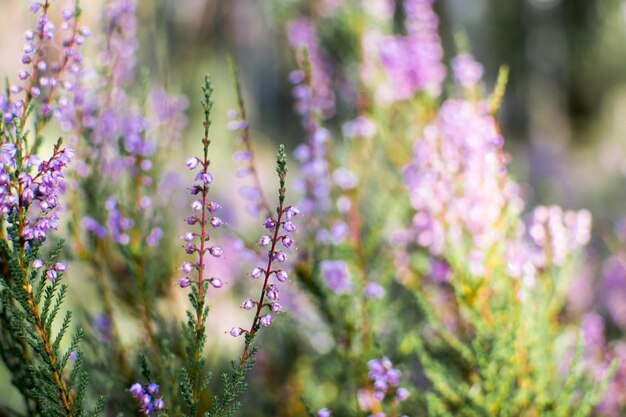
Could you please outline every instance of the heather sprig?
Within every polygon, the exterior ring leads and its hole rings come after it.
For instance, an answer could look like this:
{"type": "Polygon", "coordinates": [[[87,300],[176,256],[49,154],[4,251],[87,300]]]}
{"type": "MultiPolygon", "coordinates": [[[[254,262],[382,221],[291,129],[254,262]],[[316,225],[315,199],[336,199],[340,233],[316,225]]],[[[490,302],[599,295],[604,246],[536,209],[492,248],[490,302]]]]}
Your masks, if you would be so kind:
{"type": "Polygon", "coordinates": [[[255,162],[250,127],[247,118],[239,75],[238,69],[232,58],[229,58],[229,63],[234,83],[237,100],[237,110],[230,110],[229,115],[230,121],[228,126],[231,131],[240,132],[236,139],[241,145],[241,149],[234,154],[234,160],[242,163],[243,167],[237,170],[237,177],[241,178],[252,177],[254,186],[242,186],[239,190],[243,198],[251,202],[246,206],[248,213],[254,216],[271,214],[271,209],[262,189],[261,180],[255,162]]]}
{"type": "Polygon", "coordinates": [[[264,279],[258,300],[246,299],[241,306],[246,310],[254,310],[255,314],[250,329],[246,330],[240,327],[234,327],[230,330],[230,334],[235,337],[245,334],[245,346],[240,362],[240,367],[243,367],[250,354],[253,340],[261,327],[269,327],[275,319],[273,315],[282,312],[282,307],[279,302],[279,289],[277,285],[269,282],[272,275],[280,283],[286,282],[289,274],[279,266],[287,261],[287,255],[282,249],[289,249],[295,242],[289,235],[297,230],[292,220],[301,213],[295,206],[284,206],[285,196],[285,179],[288,171],[284,146],[280,145],[277,156],[276,171],[279,179],[278,198],[279,203],[276,209],[276,217],[269,217],[263,224],[268,233],[260,238],[258,244],[262,247],[269,247],[266,256],[267,260],[264,266],[254,268],[250,275],[254,279],[264,279]]]}
{"type": "Polygon", "coordinates": [[[215,277],[205,278],[205,272],[208,266],[208,257],[220,258],[223,250],[218,246],[208,244],[211,238],[208,230],[209,224],[216,228],[222,223],[210,221],[217,218],[212,215],[219,206],[214,202],[209,200],[208,194],[213,178],[212,174],[208,171],[210,163],[209,154],[209,130],[211,123],[211,111],[213,104],[212,98],[213,88],[210,77],[206,74],[202,88],[203,94],[202,105],[204,116],[203,128],[204,134],[202,139],[203,151],[202,156],[189,158],[186,165],[191,171],[197,171],[193,184],[190,188],[190,193],[198,198],[191,205],[194,214],[187,219],[188,225],[197,225],[199,232],[186,232],[183,237],[186,252],[197,259],[194,264],[185,261],[180,269],[185,273],[194,274],[196,279],[184,277],[179,280],[179,285],[183,288],[191,286],[191,291],[189,295],[192,311],[188,311],[188,321],[185,329],[187,344],[186,350],[187,356],[187,364],[181,373],[180,392],[185,402],[187,415],[195,416],[210,379],[210,373],[205,373],[205,361],[203,357],[203,352],[207,339],[205,327],[209,309],[206,299],[207,293],[210,285],[215,288],[221,288],[223,284],[221,279],[215,277]]]}

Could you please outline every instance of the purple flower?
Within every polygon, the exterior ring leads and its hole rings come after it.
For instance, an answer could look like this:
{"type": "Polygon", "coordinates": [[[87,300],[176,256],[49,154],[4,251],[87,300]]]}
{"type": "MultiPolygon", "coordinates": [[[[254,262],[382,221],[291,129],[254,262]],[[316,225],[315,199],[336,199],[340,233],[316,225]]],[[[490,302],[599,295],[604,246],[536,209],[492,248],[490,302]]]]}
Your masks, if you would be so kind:
{"type": "Polygon", "coordinates": [[[50,281],[54,281],[58,276],[57,272],[54,270],[47,270],[46,272],[46,276],[50,281]]]}
{"type": "Polygon", "coordinates": [[[269,235],[263,235],[259,240],[258,244],[261,246],[266,246],[270,244],[271,244],[272,239],[271,238],[269,235]]]}
{"type": "Polygon", "coordinates": [[[372,282],[368,282],[365,287],[364,290],[364,294],[366,298],[373,299],[378,299],[383,297],[385,293],[384,289],[380,284],[372,282]]]}
{"type": "Polygon", "coordinates": [[[288,232],[292,233],[296,231],[297,229],[294,223],[290,221],[286,221],[283,225],[283,229],[288,232]]]}
{"type": "Polygon", "coordinates": [[[292,238],[286,235],[281,238],[282,245],[287,249],[291,247],[294,242],[292,238]]]}
{"type": "Polygon", "coordinates": [[[286,282],[288,278],[288,273],[283,270],[278,270],[275,272],[277,280],[281,282],[286,282]]]}
{"type": "Polygon", "coordinates": [[[37,259],[33,262],[32,266],[34,270],[37,270],[41,268],[44,264],[44,263],[41,259],[37,259]]]}
{"type": "Polygon", "coordinates": [[[189,158],[186,163],[187,167],[191,170],[195,169],[198,166],[200,161],[199,160],[197,157],[191,157],[193,158],[189,158]]]}
{"type": "Polygon", "coordinates": [[[129,390],[133,397],[138,398],[143,394],[143,389],[142,385],[138,383],[134,383],[130,388],[129,390]]]}
{"type": "Polygon", "coordinates": [[[346,293],[352,289],[351,276],[346,263],[340,260],[325,260],[320,263],[321,273],[326,283],[331,290],[337,294],[346,293]]]}
{"type": "Polygon", "coordinates": [[[181,266],[181,271],[188,273],[192,272],[194,270],[194,266],[189,262],[184,262],[181,266]]]}
{"type": "Polygon", "coordinates": [[[259,321],[259,324],[263,327],[268,327],[272,324],[273,318],[271,314],[267,314],[267,315],[261,317],[259,321]]]}
{"type": "Polygon", "coordinates": [[[267,218],[263,224],[265,228],[269,230],[273,230],[276,225],[276,221],[272,218],[267,218]]]}
{"type": "Polygon", "coordinates": [[[209,253],[214,257],[219,257],[223,254],[223,250],[219,247],[217,246],[213,246],[209,248],[209,253]]]}
{"type": "Polygon", "coordinates": [[[147,392],[151,395],[157,395],[159,391],[159,385],[158,385],[154,383],[150,383],[147,388],[147,392]]]}
{"type": "Polygon", "coordinates": [[[238,327],[233,327],[229,332],[231,336],[236,337],[240,336],[245,332],[242,328],[238,327]]]}
{"type": "Polygon", "coordinates": [[[293,217],[301,215],[299,209],[293,206],[289,206],[285,211],[285,215],[288,220],[291,220],[293,217]]]}
{"type": "Polygon", "coordinates": [[[246,299],[242,304],[242,308],[245,310],[251,310],[256,304],[257,303],[250,299],[246,299]]]}
{"type": "Polygon", "coordinates": [[[58,272],[65,272],[67,268],[67,264],[65,263],[59,262],[54,264],[54,270],[56,270],[58,272]]]}
{"type": "Polygon", "coordinates": [[[179,279],[178,283],[181,288],[186,288],[190,286],[191,282],[191,281],[188,277],[184,277],[180,279],[179,279]]]}
{"type": "Polygon", "coordinates": [[[209,279],[209,281],[212,286],[217,289],[221,288],[223,285],[223,284],[222,280],[218,278],[213,277],[209,279]]]}
{"type": "Polygon", "coordinates": [[[455,81],[465,87],[471,87],[481,80],[483,73],[483,66],[478,62],[469,54],[462,54],[452,59],[452,65],[455,81]]]}
{"type": "Polygon", "coordinates": [[[286,252],[279,251],[275,251],[277,252],[273,252],[271,256],[273,261],[275,261],[281,263],[286,261],[287,257],[285,253],[286,252]]]}
{"type": "Polygon", "coordinates": [[[332,414],[332,412],[327,408],[323,408],[317,411],[316,417],[330,417],[332,414]]]}

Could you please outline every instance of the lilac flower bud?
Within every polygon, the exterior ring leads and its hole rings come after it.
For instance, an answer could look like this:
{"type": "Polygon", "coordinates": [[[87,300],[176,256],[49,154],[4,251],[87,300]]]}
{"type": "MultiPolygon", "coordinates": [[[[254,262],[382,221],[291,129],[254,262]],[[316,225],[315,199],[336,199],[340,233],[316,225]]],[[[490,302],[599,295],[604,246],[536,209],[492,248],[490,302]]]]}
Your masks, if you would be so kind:
{"type": "Polygon", "coordinates": [[[13,94],[17,94],[23,89],[19,86],[13,85],[10,88],[10,92],[13,94]]]}
{"type": "Polygon", "coordinates": [[[209,252],[212,256],[216,257],[220,257],[223,253],[223,251],[220,247],[216,246],[213,246],[209,248],[209,252]]]}
{"type": "Polygon", "coordinates": [[[371,299],[378,299],[383,297],[385,292],[383,287],[376,283],[370,282],[368,283],[367,283],[364,289],[364,294],[366,298],[371,299]]]}
{"type": "MultiPolygon", "coordinates": [[[[289,72],[288,79],[291,84],[297,84],[301,83],[304,79],[305,75],[303,71],[299,70],[294,70],[294,71],[289,72]]],[[[318,417],[320,417],[319,414],[318,417]]]]}
{"type": "Polygon", "coordinates": [[[191,232],[187,232],[183,237],[183,240],[187,242],[190,242],[194,240],[195,238],[195,233],[191,232]]]}
{"type": "Polygon", "coordinates": [[[58,276],[57,272],[54,270],[47,270],[46,272],[46,276],[50,281],[54,281],[58,276]]]}
{"type": "Polygon", "coordinates": [[[35,270],[37,270],[43,266],[44,264],[44,262],[40,259],[36,259],[32,264],[32,268],[35,270]]]}
{"type": "Polygon", "coordinates": [[[263,269],[259,267],[255,267],[252,271],[251,273],[251,277],[255,279],[258,279],[262,275],[264,271],[263,269]]]}
{"type": "Polygon", "coordinates": [[[213,277],[209,279],[209,283],[215,288],[218,289],[222,287],[223,286],[223,282],[218,278],[213,277]]]}
{"type": "Polygon", "coordinates": [[[270,218],[269,218],[265,220],[264,224],[263,224],[266,229],[271,230],[276,226],[276,222],[274,219],[270,218]]]}
{"type": "Polygon", "coordinates": [[[196,216],[192,215],[187,218],[186,221],[188,225],[192,225],[196,224],[199,220],[200,219],[196,216]]]}
{"type": "Polygon", "coordinates": [[[211,184],[213,181],[213,177],[211,173],[207,172],[201,172],[196,175],[195,180],[197,181],[201,181],[206,185],[211,184]]]}
{"type": "Polygon", "coordinates": [[[287,249],[291,247],[294,242],[294,240],[290,237],[286,235],[281,238],[282,245],[287,249]]]}
{"type": "Polygon", "coordinates": [[[47,69],[47,65],[45,61],[40,61],[37,65],[38,70],[41,72],[45,72],[47,69]]]}
{"type": "Polygon", "coordinates": [[[283,270],[277,270],[275,274],[277,279],[281,282],[286,282],[288,278],[288,273],[283,270]]]}
{"type": "Polygon", "coordinates": [[[33,13],[37,13],[39,11],[41,4],[37,2],[33,2],[30,7],[30,11],[33,13]]]}
{"type": "Polygon", "coordinates": [[[291,233],[295,232],[297,229],[294,223],[290,221],[288,221],[283,224],[283,229],[291,233]]]}
{"type": "Polygon", "coordinates": [[[227,127],[229,130],[234,131],[241,129],[244,127],[243,121],[233,120],[232,120],[228,122],[227,127]]]}
{"type": "Polygon", "coordinates": [[[398,390],[396,392],[396,398],[400,401],[402,401],[408,398],[409,394],[409,392],[407,389],[403,388],[398,388],[398,390]]]}
{"type": "Polygon", "coordinates": [[[238,327],[235,327],[231,328],[230,332],[229,332],[231,336],[236,337],[240,336],[245,332],[242,328],[238,327]]]}
{"type": "Polygon", "coordinates": [[[332,412],[327,408],[322,408],[317,412],[316,417],[330,417],[332,414],[332,412]]]}
{"type": "Polygon", "coordinates": [[[263,235],[259,240],[258,244],[261,246],[266,246],[270,244],[271,244],[272,239],[271,238],[269,235],[263,235]]]}
{"type": "Polygon", "coordinates": [[[31,30],[27,30],[24,34],[24,39],[27,41],[32,41],[34,38],[34,32],[31,30]]]}
{"type": "Polygon", "coordinates": [[[160,410],[164,408],[164,402],[162,397],[158,397],[154,402],[153,405],[156,410],[160,410]]]}
{"type": "Polygon", "coordinates": [[[185,288],[189,286],[191,283],[190,279],[188,277],[184,277],[180,279],[179,279],[178,283],[181,288],[185,288]]]}
{"type": "Polygon", "coordinates": [[[248,168],[241,168],[236,171],[236,176],[239,178],[244,178],[250,174],[250,169],[248,168]]]}
{"type": "Polygon", "coordinates": [[[185,248],[185,252],[188,254],[193,254],[196,250],[196,246],[190,243],[191,244],[186,245],[185,248]]]}
{"type": "Polygon", "coordinates": [[[143,393],[143,389],[142,385],[138,383],[134,383],[130,388],[129,391],[133,397],[137,398],[137,399],[141,397],[143,393]]]}
{"type": "Polygon", "coordinates": [[[263,327],[268,327],[272,324],[273,318],[271,314],[267,314],[267,315],[261,317],[259,321],[259,324],[263,327]]]}
{"type": "Polygon", "coordinates": [[[39,88],[37,87],[32,87],[30,91],[30,93],[32,96],[33,97],[39,97],[39,96],[41,92],[39,88]]]}
{"type": "Polygon", "coordinates": [[[157,395],[159,391],[159,385],[158,385],[155,383],[150,383],[147,388],[147,392],[151,395],[157,395]]]}
{"type": "Polygon", "coordinates": [[[54,270],[56,270],[58,272],[65,272],[67,269],[67,264],[62,262],[59,262],[54,264],[54,270]]]}
{"type": "Polygon", "coordinates": [[[190,273],[192,272],[194,268],[192,264],[189,262],[184,262],[181,266],[180,270],[186,273],[190,273]]]}
{"type": "Polygon", "coordinates": [[[222,207],[219,204],[212,201],[208,204],[207,209],[212,213],[213,213],[218,210],[218,209],[222,207]]]}
{"type": "Polygon", "coordinates": [[[275,286],[271,285],[267,288],[266,292],[268,299],[270,299],[272,301],[277,301],[279,297],[277,288],[275,286]]]}
{"type": "Polygon", "coordinates": [[[49,117],[51,115],[52,111],[51,107],[47,104],[43,104],[41,108],[42,115],[45,117],[49,117]]]}
{"type": "Polygon", "coordinates": [[[66,21],[68,21],[74,15],[73,10],[67,8],[62,10],[62,18],[66,21]]]}
{"type": "Polygon", "coordinates": [[[292,206],[289,206],[285,211],[286,218],[289,220],[293,218],[292,217],[298,216],[300,215],[300,211],[296,207],[292,206]]]}
{"type": "Polygon", "coordinates": [[[243,302],[242,307],[245,310],[249,310],[253,309],[256,303],[252,300],[251,299],[247,299],[243,302]]]}
{"type": "Polygon", "coordinates": [[[245,161],[249,161],[251,158],[250,152],[246,151],[241,151],[234,153],[233,157],[235,161],[241,162],[245,161]]]}
{"type": "Polygon", "coordinates": [[[189,187],[189,191],[191,195],[195,195],[199,194],[202,190],[202,187],[198,185],[191,185],[193,186],[189,187]]]}
{"type": "Polygon", "coordinates": [[[18,78],[21,80],[26,80],[31,75],[26,71],[23,70],[18,73],[18,78]]]}
{"type": "Polygon", "coordinates": [[[277,262],[281,263],[286,261],[287,257],[285,253],[281,251],[277,251],[272,254],[272,260],[277,262]]]}
{"type": "Polygon", "coordinates": [[[192,203],[191,207],[193,211],[201,211],[202,209],[202,202],[198,200],[197,200],[192,203]]]}
{"type": "Polygon", "coordinates": [[[218,217],[212,217],[210,221],[211,224],[214,229],[218,229],[223,223],[221,219],[218,217]]]}
{"type": "Polygon", "coordinates": [[[282,312],[282,305],[276,302],[270,305],[271,310],[273,313],[277,313],[282,312]]]}
{"type": "Polygon", "coordinates": [[[188,169],[192,170],[196,168],[199,165],[200,161],[197,157],[192,157],[187,160],[186,164],[188,168],[188,169]]]}

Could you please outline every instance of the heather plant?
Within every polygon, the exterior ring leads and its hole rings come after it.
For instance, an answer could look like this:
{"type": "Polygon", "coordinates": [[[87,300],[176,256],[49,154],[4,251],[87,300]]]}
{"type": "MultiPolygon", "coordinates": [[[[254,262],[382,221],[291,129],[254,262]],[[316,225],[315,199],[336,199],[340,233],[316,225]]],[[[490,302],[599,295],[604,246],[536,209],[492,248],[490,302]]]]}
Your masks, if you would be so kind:
{"type": "MultiPolygon", "coordinates": [[[[37,26],[24,34],[24,68],[0,99],[0,357],[22,404],[0,397],[0,416],[98,415],[246,416],[571,416],[618,415],[624,406],[623,342],[609,339],[602,316],[575,306],[571,296],[586,264],[585,248],[591,238],[591,212],[544,205],[526,209],[524,187],[508,171],[510,159],[497,118],[507,82],[507,68],[502,68],[493,87],[483,80],[484,69],[460,40],[444,49],[435,0],[275,2],[269,6],[282,32],[293,110],[303,140],[292,150],[295,161],[287,178],[287,149],[280,144],[276,157],[276,180],[268,181],[238,70],[231,58],[232,89],[204,77],[200,98],[201,133],[191,157],[184,158],[188,102],[170,81],[142,66],[136,1],[112,0],[103,6],[99,28],[92,33],[82,22],[78,3],[51,18],[59,6],[44,0],[32,4],[37,26]],[[233,134],[236,185],[226,184],[221,157],[213,142],[223,140],[215,125],[224,124],[233,134]],[[222,121],[214,107],[214,87],[226,92],[233,108],[222,121]],[[239,204],[258,228],[249,231],[235,211],[239,204]],[[76,295],[87,288],[97,294],[97,303],[76,295]],[[216,334],[208,322],[215,317],[221,330],[216,334]],[[49,141],[57,128],[65,138],[49,141]],[[222,335],[237,349],[224,349],[222,335]],[[83,43],[94,53],[82,54],[83,43]],[[59,35],[53,21],[62,21],[59,35]],[[232,303],[239,316],[225,306],[232,303]]],[[[614,252],[602,269],[611,326],[623,329],[623,237],[618,228],[617,239],[606,239],[614,252]]]]}

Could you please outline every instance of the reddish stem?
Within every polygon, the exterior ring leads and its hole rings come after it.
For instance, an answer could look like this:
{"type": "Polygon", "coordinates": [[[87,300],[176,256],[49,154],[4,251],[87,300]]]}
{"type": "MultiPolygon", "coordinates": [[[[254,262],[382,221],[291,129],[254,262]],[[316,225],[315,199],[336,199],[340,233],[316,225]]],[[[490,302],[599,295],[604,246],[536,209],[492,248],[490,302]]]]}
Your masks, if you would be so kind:
{"type": "MultiPolygon", "coordinates": [[[[260,319],[260,315],[264,305],[263,304],[269,279],[271,275],[272,271],[273,254],[274,254],[278,240],[278,236],[281,224],[281,220],[284,213],[283,204],[281,201],[278,208],[278,218],[275,225],[271,248],[268,254],[268,262],[265,271],[264,281],[259,301],[258,300],[255,316],[253,320],[252,325],[248,333],[250,337],[253,337],[256,333],[258,323],[260,319]]],[[[242,367],[249,353],[250,344],[246,344],[245,348],[240,361],[240,367],[242,367]]]]}
{"type": "MultiPolygon", "coordinates": [[[[202,321],[202,311],[204,304],[203,296],[204,297],[202,285],[203,280],[204,262],[204,257],[206,249],[205,244],[207,235],[206,228],[206,212],[207,194],[208,190],[206,184],[203,184],[202,191],[202,212],[200,222],[201,227],[200,240],[201,238],[199,253],[197,287],[198,291],[198,301],[196,313],[197,315],[197,325],[196,329],[198,334],[200,333],[202,321]]],[[[206,159],[203,162],[203,173],[207,173],[208,163],[206,159]]]]}

